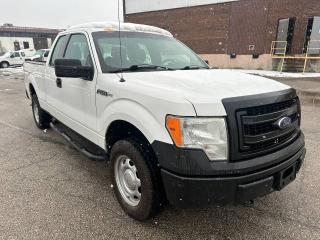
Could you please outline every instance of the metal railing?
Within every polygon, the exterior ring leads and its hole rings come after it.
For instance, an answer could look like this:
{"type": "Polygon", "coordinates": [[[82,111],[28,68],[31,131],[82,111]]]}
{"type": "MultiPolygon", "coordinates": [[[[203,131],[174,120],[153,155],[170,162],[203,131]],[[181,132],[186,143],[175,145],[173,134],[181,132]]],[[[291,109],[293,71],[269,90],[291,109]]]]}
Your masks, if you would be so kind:
{"type": "Polygon", "coordinates": [[[286,56],[287,51],[288,43],[287,41],[272,41],[271,47],[271,51],[270,54],[272,57],[273,58],[279,58],[281,59],[280,72],[283,72],[283,68],[286,56]],[[280,44],[280,48],[279,46],[280,44]]]}
{"type": "Polygon", "coordinates": [[[271,56],[275,56],[274,55],[278,56],[280,55],[285,56],[287,51],[288,42],[286,41],[272,41],[271,48],[271,56]],[[279,46],[279,45],[283,45],[284,46],[279,46]]]}
{"type": "Polygon", "coordinates": [[[305,57],[303,72],[304,73],[305,73],[307,65],[308,60],[313,59],[319,59],[320,61],[320,40],[310,40],[307,46],[305,57]],[[318,44],[318,47],[314,47],[313,44],[317,46],[318,44]],[[313,56],[314,55],[319,55],[317,56],[313,56]],[[314,51],[315,53],[311,52],[314,51]],[[310,56],[311,54],[312,56],[310,56]]]}
{"type": "Polygon", "coordinates": [[[307,72],[306,71],[307,65],[308,60],[320,60],[320,40],[310,40],[307,45],[306,53],[303,55],[299,55],[293,56],[295,55],[287,55],[287,51],[288,43],[287,41],[272,41],[270,54],[272,58],[277,59],[281,59],[280,72],[283,72],[284,63],[286,59],[295,59],[304,61],[303,73],[307,72]]]}

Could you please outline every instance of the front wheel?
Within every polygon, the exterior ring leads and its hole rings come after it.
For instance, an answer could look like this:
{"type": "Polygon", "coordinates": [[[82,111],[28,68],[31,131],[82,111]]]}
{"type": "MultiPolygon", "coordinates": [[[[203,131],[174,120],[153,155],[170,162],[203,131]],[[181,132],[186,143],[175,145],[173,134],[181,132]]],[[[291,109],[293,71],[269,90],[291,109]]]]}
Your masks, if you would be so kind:
{"type": "Polygon", "coordinates": [[[0,64],[1,68],[8,68],[9,67],[9,63],[5,62],[3,62],[0,64]]]}
{"type": "Polygon", "coordinates": [[[114,188],[115,194],[123,210],[131,217],[137,220],[142,221],[147,219],[158,212],[160,208],[160,195],[157,178],[156,170],[151,163],[151,159],[142,148],[141,145],[134,141],[135,140],[119,140],[112,148],[110,157],[111,163],[111,175],[114,188]]]}
{"type": "Polygon", "coordinates": [[[44,129],[48,128],[51,121],[51,118],[49,114],[43,110],[40,106],[39,101],[36,94],[33,94],[32,97],[32,109],[34,120],[36,124],[39,129],[44,129]]]}

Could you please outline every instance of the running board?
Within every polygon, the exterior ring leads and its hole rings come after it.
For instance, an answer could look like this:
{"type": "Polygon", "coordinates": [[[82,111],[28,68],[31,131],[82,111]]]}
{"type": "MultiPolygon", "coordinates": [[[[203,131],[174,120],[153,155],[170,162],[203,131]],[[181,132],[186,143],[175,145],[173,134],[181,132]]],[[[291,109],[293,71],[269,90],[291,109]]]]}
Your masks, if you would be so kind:
{"type": "Polygon", "coordinates": [[[107,160],[107,154],[103,155],[97,155],[90,152],[85,148],[78,144],[74,141],[62,130],[55,126],[55,124],[51,122],[50,125],[51,128],[58,133],[74,148],[83,154],[87,157],[92,160],[99,161],[103,161],[107,160]]]}

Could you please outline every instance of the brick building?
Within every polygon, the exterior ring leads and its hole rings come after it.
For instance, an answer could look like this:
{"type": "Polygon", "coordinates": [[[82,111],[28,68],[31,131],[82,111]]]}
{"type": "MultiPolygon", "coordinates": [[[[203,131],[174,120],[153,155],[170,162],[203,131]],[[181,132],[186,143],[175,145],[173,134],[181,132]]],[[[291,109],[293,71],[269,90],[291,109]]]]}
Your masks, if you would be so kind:
{"type": "MultiPolygon", "coordinates": [[[[125,0],[125,21],[153,25],[169,30],[179,39],[188,45],[196,52],[201,55],[213,65],[223,68],[277,69],[282,60],[270,56],[272,41],[283,41],[287,43],[280,42],[274,43],[275,48],[285,48],[286,56],[303,57],[306,52],[309,41],[312,39],[313,55],[320,55],[320,40],[320,19],[320,0],[314,0],[197,0],[177,0],[173,1],[167,0],[158,1],[152,0],[125,0]]],[[[312,60],[307,62],[309,70],[320,71],[318,61],[312,60]]],[[[296,59],[290,64],[304,64],[303,59],[296,59]]],[[[280,50],[272,50],[273,54],[278,55],[280,50]]]]}
{"type": "Polygon", "coordinates": [[[53,41],[57,35],[61,30],[53,29],[36,28],[26,27],[18,27],[11,24],[5,24],[0,26],[0,56],[2,52],[3,53],[12,51],[25,50],[26,53],[31,52],[30,54],[36,50],[50,48],[53,41]]]}

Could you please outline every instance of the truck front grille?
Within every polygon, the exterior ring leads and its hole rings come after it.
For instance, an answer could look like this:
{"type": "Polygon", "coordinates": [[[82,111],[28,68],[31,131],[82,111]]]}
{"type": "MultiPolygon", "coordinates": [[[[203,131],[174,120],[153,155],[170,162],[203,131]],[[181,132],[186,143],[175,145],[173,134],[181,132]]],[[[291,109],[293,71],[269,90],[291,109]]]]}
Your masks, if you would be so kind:
{"type": "Polygon", "coordinates": [[[223,99],[223,103],[227,113],[227,120],[229,133],[230,157],[230,161],[241,161],[265,155],[279,150],[287,146],[298,138],[301,133],[300,129],[301,115],[300,102],[294,89],[289,89],[283,91],[265,94],[223,99]],[[291,123],[287,127],[282,129],[278,124],[280,119],[286,117],[291,118],[291,123]]]}
{"type": "Polygon", "coordinates": [[[288,101],[282,102],[261,106],[247,108],[237,111],[237,116],[239,128],[240,146],[240,152],[246,153],[247,152],[256,152],[262,150],[266,150],[275,146],[281,145],[289,141],[299,133],[299,127],[300,117],[298,99],[295,98],[288,101]],[[275,123],[282,117],[289,117],[292,123],[287,129],[280,129],[275,123]]]}

